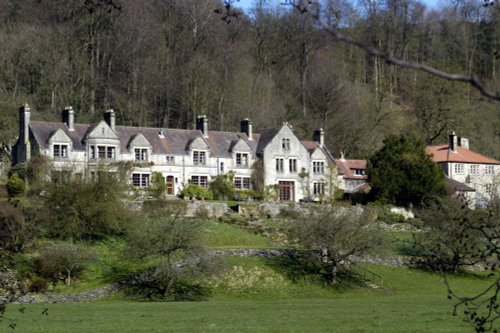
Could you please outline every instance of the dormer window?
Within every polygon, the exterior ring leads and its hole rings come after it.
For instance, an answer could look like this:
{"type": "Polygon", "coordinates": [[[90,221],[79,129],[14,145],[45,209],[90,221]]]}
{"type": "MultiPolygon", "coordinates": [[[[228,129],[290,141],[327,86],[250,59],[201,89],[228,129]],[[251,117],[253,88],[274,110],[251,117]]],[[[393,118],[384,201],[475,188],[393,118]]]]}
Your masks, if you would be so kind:
{"type": "Polygon", "coordinates": [[[206,163],[206,152],[202,151],[193,151],[193,164],[196,165],[205,165],[206,163]]]}
{"type": "Polygon", "coordinates": [[[354,169],[354,174],[357,176],[364,176],[365,174],[365,170],[363,169],[354,169]]]}
{"type": "Polygon", "coordinates": [[[236,166],[239,167],[248,167],[248,162],[249,158],[248,153],[236,153],[236,166]]]}
{"type": "Polygon", "coordinates": [[[105,146],[99,145],[97,146],[90,146],[90,159],[112,159],[112,160],[116,159],[116,147],[112,146],[105,146]]]}
{"type": "Polygon", "coordinates": [[[134,150],[135,160],[138,161],[147,161],[148,159],[148,149],[146,148],[135,148],[134,150]]]}
{"type": "Polygon", "coordinates": [[[66,144],[54,144],[53,147],[53,157],[58,158],[68,158],[68,145],[66,144]]]}

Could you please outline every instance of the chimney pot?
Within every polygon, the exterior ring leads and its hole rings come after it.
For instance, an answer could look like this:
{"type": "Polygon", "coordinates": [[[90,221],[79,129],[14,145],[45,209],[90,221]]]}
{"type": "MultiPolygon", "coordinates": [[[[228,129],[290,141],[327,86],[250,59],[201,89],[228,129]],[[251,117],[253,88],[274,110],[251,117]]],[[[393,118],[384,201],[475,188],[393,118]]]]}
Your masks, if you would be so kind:
{"type": "Polygon", "coordinates": [[[196,129],[202,132],[203,136],[206,138],[208,138],[208,119],[206,115],[199,115],[196,122],[196,129]]]}
{"type": "Polygon", "coordinates": [[[318,128],[320,129],[315,130],[313,140],[318,143],[319,143],[320,147],[323,147],[324,145],[324,131],[322,128],[318,128]]]}
{"type": "Polygon", "coordinates": [[[454,152],[458,151],[457,150],[458,143],[457,136],[454,130],[449,136],[449,149],[454,152]]]}
{"type": "Polygon", "coordinates": [[[253,141],[253,128],[251,120],[248,119],[250,118],[244,118],[240,123],[240,131],[246,134],[249,140],[253,141]]]}
{"type": "Polygon", "coordinates": [[[104,115],[104,119],[105,121],[112,130],[115,131],[116,124],[116,120],[114,111],[113,109],[109,109],[105,111],[104,115]]]}
{"type": "Polygon", "coordinates": [[[66,106],[62,111],[62,122],[66,124],[68,127],[69,131],[74,131],[74,111],[72,107],[70,106],[66,106]]]}
{"type": "Polygon", "coordinates": [[[19,146],[17,156],[16,155],[17,161],[15,162],[25,162],[30,160],[31,154],[31,147],[29,139],[30,114],[30,108],[28,103],[24,103],[24,105],[19,108],[19,146]]]}

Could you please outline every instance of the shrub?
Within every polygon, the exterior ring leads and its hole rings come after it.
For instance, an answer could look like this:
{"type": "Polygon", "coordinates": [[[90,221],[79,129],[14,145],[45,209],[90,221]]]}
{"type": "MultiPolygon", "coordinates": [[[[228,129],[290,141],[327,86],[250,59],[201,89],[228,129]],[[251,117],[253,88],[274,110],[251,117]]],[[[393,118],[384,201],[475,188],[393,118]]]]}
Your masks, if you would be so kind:
{"type": "MultiPolygon", "coordinates": [[[[490,227],[481,212],[472,210],[463,202],[450,198],[443,198],[426,206],[417,212],[417,219],[412,223],[422,231],[414,234],[414,249],[423,255],[417,261],[418,266],[442,272],[450,271],[455,272],[463,267],[486,262],[489,258],[481,253],[488,253],[487,239],[484,234],[490,227]]],[[[498,230],[497,220],[494,224],[493,230],[498,230]]]]}
{"type": "Polygon", "coordinates": [[[189,183],[181,192],[181,196],[185,198],[192,198],[204,200],[207,199],[209,200],[213,198],[213,196],[212,192],[205,188],[201,186],[195,184],[189,183]]]}
{"type": "Polygon", "coordinates": [[[120,197],[121,189],[119,182],[110,175],[100,174],[97,182],[88,182],[77,179],[71,179],[64,183],[58,184],[49,184],[45,186],[45,206],[51,214],[51,220],[47,227],[48,236],[63,239],[96,239],[115,234],[121,234],[126,224],[131,221],[134,216],[134,212],[126,206],[120,197]]]}
{"type": "Polygon", "coordinates": [[[27,223],[20,208],[7,203],[0,203],[0,248],[12,252],[21,252],[24,248],[34,236],[35,225],[34,221],[29,221],[32,223],[27,223]]]}
{"type": "Polygon", "coordinates": [[[42,247],[40,254],[36,261],[36,267],[40,275],[41,276],[55,282],[61,279],[66,285],[70,285],[74,279],[80,276],[83,271],[86,262],[94,257],[94,255],[84,248],[75,244],[65,243],[56,243],[54,244],[49,244],[42,247]]]}
{"type": "Polygon", "coordinates": [[[152,195],[158,198],[162,196],[166,190],[166,186],[165,179],[160,172],[153,172],[151,178],[151,184],[148,190],[152,195]]]}
{"type": "Polygon", "coordinates": [[[210,184],[210,190],[213,194],[214,198],[218,200],[233,200],[234,196],[234,186],[233,182],[234,172],[228,172],[228,173],[215,177],[210,184]]]}
{"type": "Polygon", "coordinates": [[[48,280],[42,277],[37,276],[33,278],[29,282],[28,290],[31,292],[36,293],[43,293],[47,291],[48,290],[49,282],[48,280]]]}
{"type": "Polygon", "coordinates": [[[6,185],[7,192],[9,197],[13,198],[16,197],[23,195],[26,189],[26,184],[24,180],[20,177],[18,173],[13,173],[6,185]]]}

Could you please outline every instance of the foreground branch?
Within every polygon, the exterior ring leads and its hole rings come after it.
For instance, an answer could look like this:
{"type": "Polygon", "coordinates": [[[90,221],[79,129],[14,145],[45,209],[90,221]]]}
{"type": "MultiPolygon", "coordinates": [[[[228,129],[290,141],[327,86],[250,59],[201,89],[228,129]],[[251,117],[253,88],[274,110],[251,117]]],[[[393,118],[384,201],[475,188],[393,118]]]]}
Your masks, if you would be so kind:
{"type": "Polygon", "coordinates": [[[454,74],[446,72],[424,64],[405,61],[400,59],[394,58],[374,47],[370,46],[343,34],[331,28],[325,26],[325,30],[336,40],[355,46],[364,50],[370,54],[378,57],[384,60],[386,63],[400,67],[415,70],[422,71],[441,78],[454,81],[458,81],[467,83],[474,87],[484,96],[496,101],[500,102],[500,91],[494,91],[487,88],[479,79],[476,75],[470,76],[459,74],[454,74]]]}

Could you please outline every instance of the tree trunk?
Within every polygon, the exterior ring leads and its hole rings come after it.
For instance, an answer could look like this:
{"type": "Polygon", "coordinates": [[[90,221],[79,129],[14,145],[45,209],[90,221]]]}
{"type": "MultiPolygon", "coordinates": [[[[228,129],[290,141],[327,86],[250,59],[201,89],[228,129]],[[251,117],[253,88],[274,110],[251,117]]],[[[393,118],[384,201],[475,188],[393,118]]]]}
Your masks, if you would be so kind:
{"type": "Polygon", "coordinates": [[[336,261],[333,261],[331,273],[332,277],[332,284],[336,284],[337,282],[337,273],[338,269],[336,261]]]}

